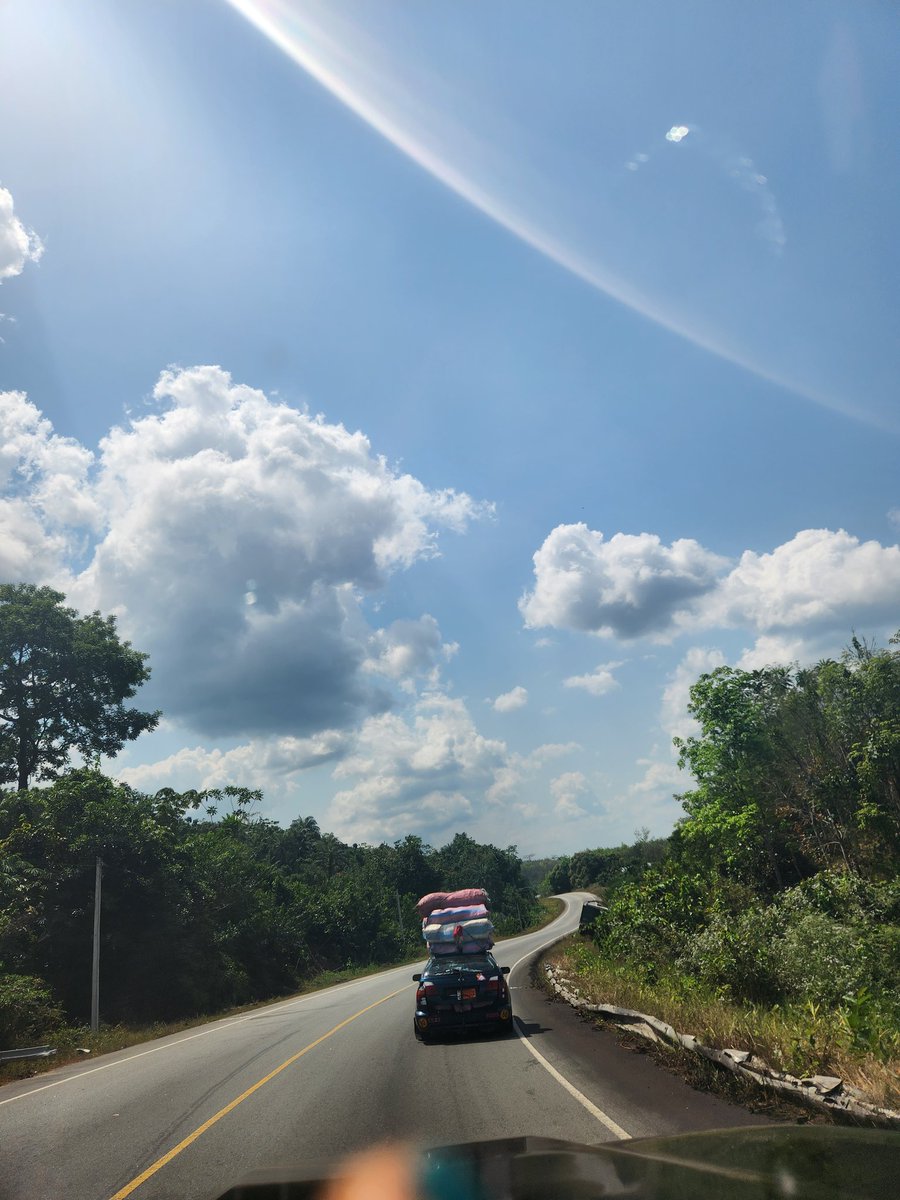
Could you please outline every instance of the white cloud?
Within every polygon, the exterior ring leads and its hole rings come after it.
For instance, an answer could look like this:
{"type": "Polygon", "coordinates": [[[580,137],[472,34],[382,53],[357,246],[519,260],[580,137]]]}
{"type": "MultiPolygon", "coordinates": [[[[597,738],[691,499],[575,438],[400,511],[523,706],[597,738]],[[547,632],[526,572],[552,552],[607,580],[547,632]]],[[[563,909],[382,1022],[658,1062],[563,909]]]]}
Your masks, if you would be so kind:
{"type": "Polygon", "coordinates": [[[490,805],[501,805],[508,802],[517,796],[530,777],[544,769],[549,763],[559,758],[567,756],[582,749],[577,743],[545,743],[526,755],[512,752],[508,754],[505,764],[497,770],[494,781],[485,794],[486,799],[490,805]]]}
{"type": "Polygon", "coordinates": [[[37,262],[43,252],[43,243],[34,231],[27,229],[15,214],[12,194],[5,187],[0,187],[0,281],[20,274],[27,262],[37,262]]]}
{"type": "Polygon", "coordinates": [[[384,588],[392,573],[436,552],[440,528],[459,529],[490,510],[456,491],[431,491],[375,454],[365,436],[269,399],[260,391],[234,383],[225,371],[215,366],[164,372],[153,392],[159,408],[109,432],[96,457],[67,439],[58,438],[33,406],[15,392],[3,398],[14,435],[2,466],[18,485],[17,511],[5,513],[13,555],[29,578],[42,582],[68,557],[70,577],[55,575],[75,607],[117,612],[124,633],[150,655],[154,675],[145,699],[200,733],[218,736],[307,736],[323,730],[348,728],[391,705],[389,684],[432,673],[450,651],[429,615],[374,632],[363,617],[361,599],[384,588]]]}
{"type": "Polygon", "coordinates": [[[889,521],[895,528],[900,529],[900,508],[892,508],[886,514],[889,521]]]}
{"type": "Polygon", "coordinates": [[[22,392],[0,392],[0,577],[6,581],[56,581],[64,573],[66,561],[82,547],[85,533],[98,525],[99,509],[89,493],[87,482],[93,455],[73,440],[55,435],[50,424],[22,392]]]}
{"type": "Polygon", "coordinates": [[[579,803],[590,791],[587,779],[581,771],[566,772],[552,780],[549,787],[554,801],[554,813],[560,820],[571,820],[587,816],[587,810],[579,803]]]}
{"type": "Polygon", "coordinates": [[[752,646],[744,650],[736,664],[738,668],[749,671],[761,669],[772,666],[789,666],[794,663],[808,663],[834,652],[834,644],[815,641],[801,636],[769,635],[760,635],[752,646]]]}
{"type": "Polygon", "coordinates": [[[643,774],[637,781],[629,786],[628,793],[630,797],[644,797],[669,800],[677,789],[686,787],[686,777],[680,770],[674,760],[642,759],[636,765],[643,769],[643,774]]]}
{"type": "Polygon", "coordinates": [[[677,143],[681,142],[690,132],[690,127],[683,125],[677,125],[670,128],[665,135],[666,140],[670,142],[677,143]]]}
{"type": "Polygon", "coordinates": [[[463,701],[437,691],[420,696],[405,713],[392,712],[371,717],[363,724],[348,755],[337,761],[332,777],[343,786],[335,793],[325,819],[326,825],[351,841],[386,841],[413,831],[435,842],[463,828],[476,836],[509,837],[509,820],[533,820],[538,810],[528,790],[535,776],[550,763],[581,749],[576,743],[547,743],[524,755],[512,752],[504,741],[482,736],[463,701]]]}
{"type": "Polygon", "coordinates": [[[713,588],[727,561],[690,539],[680,539],[666,547],[658,536],[647,533],[636,535],[617,533],[606,542],[603,535],[580,523],[555,527],[534,556],[535,589],[520,599],[520,609],[528,627],[552,627],[611,635],[626,639],[650,634],[661,635],[672,632],[679,613],[689,608],[691,601],[713,588]]]}
{"type": "Polygon", "coordinates": [[[528,690],[522,686],[516,686],[508,692],[497,696],[492,703],[493,709],[500,713],[505,713],[519,709],[525,706],[528,700],[528,690]]]}
{"type": "Polygon", "coordinates": [[[556,758],[563,757],[581,750],[581,746],[575,742],[566,743],[548,743],[541,745],[521,760],[524,767],[529,771],[539,769],[556,758]]]}
{"type": "Polygon", "coordinates": [[[690,688],[697,680],[701,674],[708,673],[725,664],[725,656],[719,649],[695,646],[690,648],[670,675],[663,691],[660,715],[660,723],[670,742],[675,737],[685,738],[696,735],[699,731],[699,725],[688,712],[690,688]]]}
{"type": "Polygon", "coordinates": [[[501,793],[508,794],[516,781],[503,778],[512,763],[505,742],[484,738],[477,730],[463,701],[439,693],[421,697],[408,717],[391,712],[369,718],[360,729],[353,752],[335,767],[334,778],[349,781],[349,786],[335,794],[328,813],[329,824],[340,836],[356,841],[378,841],[402,836],[412,831],[438,835],[469,826],[492,786],[499,784],[501,793]]]}
{"type": "Polygon", "coordinates": [[[595,696],[600,696],[618,688],[620,684],[612,672],[624,664],[618,661],[601,664],[591,673],[569,677],[564,680],[564,686],[568,688],[579,688],[595,696]]]}
{"type": "Polygon", "coordinates": [[[744,552],[735,568],[722,581],[717,589],[698,610],[699,620],[707,625],[746,627],[764,632],[815,627],[849,627],[863,619],[896,619],[900,589],[900,546],[884,546],[876,541],[864,542],[843,530],[806,529],[768,553],[744,552]]]}
{"type": "Polygon", "coordinates": [[[807,529],[767,553],[746,550],[735,565],[690,539],[679,539],[667,548],[655,534],[616,534],[606,542],[603,535],[580,524],[557,526],[534,556],[536,586],[519,601],[526,627],[548,626],[628,639],[643,636],[671,639],[676,633],[719,628],[743,628],[758,634],[779,635],[841,630],[843,634],[863,620],[877,624],[900,624],[900,546],[887,546],[875,541],[864,542],[843,530],[807,529]]]}
{"type": "Polygon", "coordinates": [[[201,790],[233,784],[269,790],[283,784],[284,779],[306,769],[336,760],[344,755],[352,743],[352,735],[340,730],[327,730],[307,738],[285,737],[255,740],[228,750],[200,747],[185,747],[159,761],[114,769],[118,778],[136,788],[151,793],[165,786],[181,791],[193,789],[201,790]]]}
{"type": "Polygon", "coordinates": [[[400,683],[408,691],[414,690],[416,680],[424,678],[430,686],[438,686],[441,665],[458,653],[458,643],[444,643],[437,621],[428,613],[417,619],[398,619],[387,628],[374,631],[370,640],[370,656],[363,664],[364,669],[400,683]]]}

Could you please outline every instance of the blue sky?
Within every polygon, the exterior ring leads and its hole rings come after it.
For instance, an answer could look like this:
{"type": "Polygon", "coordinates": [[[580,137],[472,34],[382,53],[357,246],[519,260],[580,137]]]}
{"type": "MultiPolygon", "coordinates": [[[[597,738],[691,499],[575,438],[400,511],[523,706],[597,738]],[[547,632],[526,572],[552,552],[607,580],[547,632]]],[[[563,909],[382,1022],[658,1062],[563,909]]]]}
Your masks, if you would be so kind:
{"type": "Polygon", "coordinates": [[[618,842],[642,825],[666,833],[679,813],[671,735],[687,732],[687,684],[715,664],[807,661],[838,652],[852,629],[884,638],[900,624],[897,293],[896,12],[890,5],[425,3],[415,6],[261,0],[77,5],[11,0],[0,6],[0,313],[4,493],[0,529],[3,576],[58,584],[78,607],[112,611],[155,668],[145,699],[167,713],[163,728],[128,748],[109,768],[140,787],[259,785],[279,820],[310,813],[351,841],[420,834],[438,842],[460,828],[533,854],[618,842]]]}

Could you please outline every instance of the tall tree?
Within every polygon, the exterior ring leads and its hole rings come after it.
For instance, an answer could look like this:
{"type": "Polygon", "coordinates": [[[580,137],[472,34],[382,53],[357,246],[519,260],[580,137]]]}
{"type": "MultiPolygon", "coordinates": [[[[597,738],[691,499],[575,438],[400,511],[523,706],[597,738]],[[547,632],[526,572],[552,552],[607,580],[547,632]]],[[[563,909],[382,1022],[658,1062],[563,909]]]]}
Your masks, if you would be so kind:
{"type": "Polygon", "coordinates": [[[28,788],[31,778],[52,779],[75,750],[87,757],[115,754],[124,743],[157,726],[160,714],[123,706],[150,674],[145,655],[117,636],[115,617],[103,617],[98,611],[81,618],[74,610],[63,606],[65,595],[50,588],[26,584],[0,584],[0,782],[15,782],[20,790],[28,788]]]}

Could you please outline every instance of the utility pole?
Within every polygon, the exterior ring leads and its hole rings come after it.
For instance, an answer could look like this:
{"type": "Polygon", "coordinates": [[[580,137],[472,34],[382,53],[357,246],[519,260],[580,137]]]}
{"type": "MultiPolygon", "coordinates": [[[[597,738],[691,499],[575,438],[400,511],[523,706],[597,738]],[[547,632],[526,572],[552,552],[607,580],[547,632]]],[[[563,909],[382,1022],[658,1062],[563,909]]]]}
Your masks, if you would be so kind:
{"type": "Polygon", "coordinates": [[[96,1034],[99,1030],[99,972],[100,950],[100,924],[102,877],[102,861],[99,854],[96,859],[93,934],[92,978],[91,1001],[91,1031],[96,1034]]]}

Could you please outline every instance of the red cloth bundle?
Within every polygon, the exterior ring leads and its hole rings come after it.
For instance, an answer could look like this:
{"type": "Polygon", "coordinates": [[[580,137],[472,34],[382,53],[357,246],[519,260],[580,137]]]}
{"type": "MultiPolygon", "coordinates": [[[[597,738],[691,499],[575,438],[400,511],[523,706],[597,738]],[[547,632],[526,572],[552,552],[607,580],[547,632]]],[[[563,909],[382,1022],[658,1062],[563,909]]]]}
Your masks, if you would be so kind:
{"type": "Polygon", "coordinates": [[[457,907],[464,907],[489,903],[489,897],[483,888],[468,888],[448,893],[444,892],[431,893],[424,896],[417,902],[416,909],[421,917],[427,917],[436,910],[457,907]]]}

